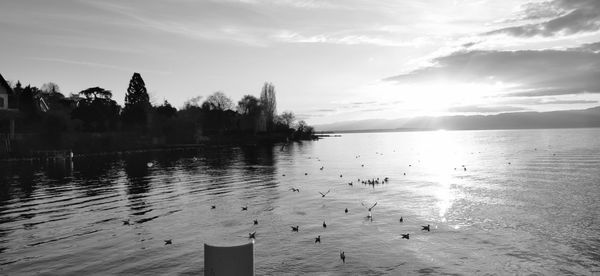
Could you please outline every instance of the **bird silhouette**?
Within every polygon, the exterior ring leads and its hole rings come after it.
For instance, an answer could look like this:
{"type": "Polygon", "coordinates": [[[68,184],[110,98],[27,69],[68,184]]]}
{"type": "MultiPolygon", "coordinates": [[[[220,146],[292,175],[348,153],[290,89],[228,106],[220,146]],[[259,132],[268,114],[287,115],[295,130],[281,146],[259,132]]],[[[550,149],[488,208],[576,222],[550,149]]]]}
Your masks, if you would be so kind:
{"type": "Polygon", "coordinates": [[[370,207],[368,207],[361,202],[361,205],[364,207],[368,208],[368,213],[367,218],[372,218],[371,210],[377,205],[377,202],[370,207]]]}
{"type": "Polygon", "coordinates": [[[324,168],[323,165],[320,169],[321,170],[325,169],[324,168]]]}
{"type": "Polygon", "coordinates": [[[308,173],[305,173],[305,175],[308,175],[308,173]]]}
{"type": "Polygon", "coordinates": [[[353,186],[353,182],[349,182],[348,184],[349,186],[353,186]]]}
{"type": "Polygon", "coordinates": [[[399,222],[403,223],[401,222],[403,222],[403,218],[402,216],[399,220],[399,222]]]}
{"type": "Polygon", "coordinates": [[[173,244],[172,243],[172,239],[167,239],[169,240],[164,240],[166,246],[167,245],[173,244]]]}
{"type": "Polygon", "coordinates": [[[211,209],[216,209],[216,205],[211,205],[211,209]]]}
{"type": "Polygon", "coordinates": [[[128,220],[123,220],[123,225],[130,225],[130,221],[128,220]]]}
{"type": "Polygon", "coordinates": [[[299,226],[291,226],[293,232],[298,232],[299,230],[299,226]]]}
{"type": "Polygon", "coordinates": [[[256,219],[253,221],[254,225],[257,225],[258,224],[258,220],[256,219]]]}
{"type": "Polygon", "coordinates": [[[325,193],[319,192],[322,196],[323,197],[324,197],[331,191],[329,190],[325,193]]]}
{"type": "Polygon", "coordinates": [[[148,168],[150,168],[154,166],[154,163],[150,162],[148,162],[147,165],[148,168]]]}
{"type": "Polygon", "coordinates": [[[370,207],[368,207],[363,203],[361,201],[361,205],[369,209],[367,210],[370,212],[377,204],[377,202],[370,207]]]}
{"type": "Polygon", "coordinates": [[[242,207],[241,206],[242,211],[247,211],[248,209],[248,207],[246,206],[242,207]]]}
{"type": "Polygon", "coordinates": [[[346,207],[345,209],[345,213],[348,213],[348,209],[346,207]]]}
{"type": "Polygon", "coordinates": [[[315,239],[315,243],[318,243],[316,242],[321,243],[320,236],[320,235],[316,238],[315,239]]]}
{"type": "Polygon", "coordinates": [[[344,175],[340,174],[340,178],[344,177],[342,176],[344,175]]]}
{"type": "Polygon", "coordinates": [[[409,239],[409,233],[405,234],[401,234],[403,240],[404,239],[409,239]]]}
{"type": "Polygon", "coordinates": [[[251,239],[255,239],[255,237],[256,231],[250,233],[249,234],[248,238],[251,239]]]}
{"type": "Polygon", "coordinates": [[[345,257],[346,259],[345,254],[345,252],[340,250],[340,257],[343,262],[344,264],[345,262],[345,257]]]}
{"type": "Polygon", "coordinates": [[[421,226],[422,228],[422,230],[427,230],[429,233],[430,229],[430,225],[429,224],[425,226],[421,226]]]}
{"type": "Polygon", "coordinates": [[[323,221],[323,228],[326,228],[327,226],[328,225],[324,222],[326,221],[323,221]]]}
{"type": "Polygon", "coordinates": [[[299,188],[295,188],[293,187],[289,189],[294,192],[299,192],[300,191],[299,188]]]}

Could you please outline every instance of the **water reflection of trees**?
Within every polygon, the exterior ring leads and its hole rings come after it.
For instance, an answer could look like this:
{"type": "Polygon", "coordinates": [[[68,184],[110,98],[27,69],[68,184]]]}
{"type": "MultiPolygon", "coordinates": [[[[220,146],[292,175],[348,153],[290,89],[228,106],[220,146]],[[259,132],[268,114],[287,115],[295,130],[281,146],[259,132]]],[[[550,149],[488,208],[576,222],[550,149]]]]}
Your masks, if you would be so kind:
{"type": "Polygon", "coordinates": [[[143,153],[141,154],[137,154],[125,157],[125,162],[124,169],[126,174],[127,180],[127,190],[129,195],[136,195],[145,194],[150,191],[150,182],[148,178],[149,172],[149,168],[147,164],[152,161],[151,155],[147,153],[143,153]]]}
{"type": "Polygon", "coordinates": [[[34,163],[24,162],[6,162],[1,164],[2,168],[0,171],[0,205],[4,205],[4,202],[8,201],[14,198],[18,198],[24,200],[29,199],[37,188],[37,183],[40,182],[39,165],[34,163]]]}
{"type": "Polygon", "coordinates": [[[79,188],[86,196],[94,196],[110,192],[115,184],[117,175],[118,167],[122,166],[122,165],[117,156],[105,156],[103,157],[83,157],[74,159],[73,164],[74,175],[75,177],[73,184],[79,188]]]}

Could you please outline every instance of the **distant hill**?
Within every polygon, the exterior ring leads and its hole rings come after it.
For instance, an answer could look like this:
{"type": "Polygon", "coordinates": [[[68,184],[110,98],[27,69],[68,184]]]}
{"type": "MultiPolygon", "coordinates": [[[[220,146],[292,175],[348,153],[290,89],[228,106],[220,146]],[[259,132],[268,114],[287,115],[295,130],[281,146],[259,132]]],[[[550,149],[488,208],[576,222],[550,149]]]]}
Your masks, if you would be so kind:
{"type": "Polygon", "coordinates": [[[404,118],[391,120],[383,119],[376,119],[340,122],[330,124],[316,125],[315,128],[318,131],[339,131],[350,132],[373,131],[408,131],[437,129],[458,130],[510,129],[562,128],[577,128],[600,127],[600,106],[582,110],[575,110],[544,112],[526,112],[504,113],[492,115],[453,116],[404,118]]]}

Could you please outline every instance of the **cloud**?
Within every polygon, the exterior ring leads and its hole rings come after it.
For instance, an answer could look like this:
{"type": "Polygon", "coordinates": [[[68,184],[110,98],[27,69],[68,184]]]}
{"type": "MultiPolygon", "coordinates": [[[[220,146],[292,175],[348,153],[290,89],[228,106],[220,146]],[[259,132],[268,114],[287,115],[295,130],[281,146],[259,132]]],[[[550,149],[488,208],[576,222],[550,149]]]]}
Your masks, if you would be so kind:
{"type": "Polygon", "coordinates": [[[516,99],[504,100],[500,103],[506,104],[529,105],[563,105],[584,104],[596,104],[599,102],[596,100],[570,100],[539,98],[518,98],[516,99]]]}
{"type": "Polygon", "coordinates": [[[436,58],[432,60],[432,65],[403,74],[384,79],[398,83],[429,83],[442,80],[451,80],[465,83],[502,84],[506,87],[506,96],[520,96],[524,97],[592,93],[600,93],[600,43],[590,43],[579,47],[560,50],[553,49],[541,50],[500,51],[494,50],[464,50],[436,58]]]}
{"type": "MultiPolygon", "coordinates": [[[[61,63],[66,64],[91,67],[123,71],[128,72],[139,72],[140,70],[138,69],[131,68],[113,65],[100,63],[91,62],[74,60],[57,58],[35,57],[26,57],[26,59],[40,61],[61,63]]],[[[166,75],[173,73],[168,71],[154,70],[141,70],[142,72],[154,73],[166,75]]]]}
{"type": "Polygon", "coordinates": [[[275,41],[290,43],[319,43],[330,44],[353,45],[366,44],[382,46],[417,46],[430,43],[430,41],[421,37],[410,40],[390,39],[390,34],[382,35],[378,34],[374,31],[360,31],[352,33],[346,31],[342,31],[335,33],[324,33],[312,35],[305,35],[291,31],[286,30],[275,33],[272,37],[275,41]]]}
{"type": "Polygon", "coordinates": [[[500,34],[506,34],[517,37],[526,37],[541,36],[546,37],[560,35],[570,35],[585,32],[592,32],[600,30],[600,1],[596,0],[555,0],[546,2],[530,3],[525,5],[521,15],[516,18],[508,21],[521,23],[520,25],[503,28],[486,33],[487,35],[500,34]],[[540,22],[528,23],[532,21],[541,21],[540,22]]]}
{"type": "Polygon", "coordinates": [[[508,106],[481,106],[469,105],[467,106],[461,106],[453,107],[448,109],[449,112],[468,113],[498,113],[505,112],[524,111],[529,110],[522,107],[508,106]]]}

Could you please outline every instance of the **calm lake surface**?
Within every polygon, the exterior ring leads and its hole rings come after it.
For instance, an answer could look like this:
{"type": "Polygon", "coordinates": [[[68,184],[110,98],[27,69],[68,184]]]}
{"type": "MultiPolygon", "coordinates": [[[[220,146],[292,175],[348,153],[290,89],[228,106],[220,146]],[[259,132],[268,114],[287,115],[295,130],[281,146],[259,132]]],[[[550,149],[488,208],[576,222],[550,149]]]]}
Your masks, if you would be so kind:
{"type": "Polygon", "coordinates": [[[181,153],[154,152],[119,156],[75,158],[72,163],[0,163],[0,274],[21,275],[46,274],[60,275],[119,274],[203,274],[203,244],[230,245],[247,243],[249,232],[256,231],[255,266],[257,275],[302,274],[306,273],[379,275],[384,274],[555,274],[592,275],[600,272],[600,129],[560,129],[551,130],[451,131],[352,134],[282,147],[208,147],[181,153]],[[388,177],[389,183],[366,186],[357,180],[388,177]],[[367,210],[361,204],[375,204],[372,221],[366,218],[367,210]],[[346,264],[339,259],[340,249],[346,252],[346,264]],[[431,232],[422,231],[420,226],[431,224],[431,232]],[[291,225],[300,225],[300,232],[291,232],[291,225]],[[401,233],[410,233],[410,240],[401,239],[401,233]],[[313,243],[320,234],[322,244],[313,243]],[[290,187],[300,188],[300,192],[291,192],[290,187]],[[172,239],[172,245],[164,245],[166,239],[172,239]],[[319,193],[329,191],[324,198],[319,193]]]}

